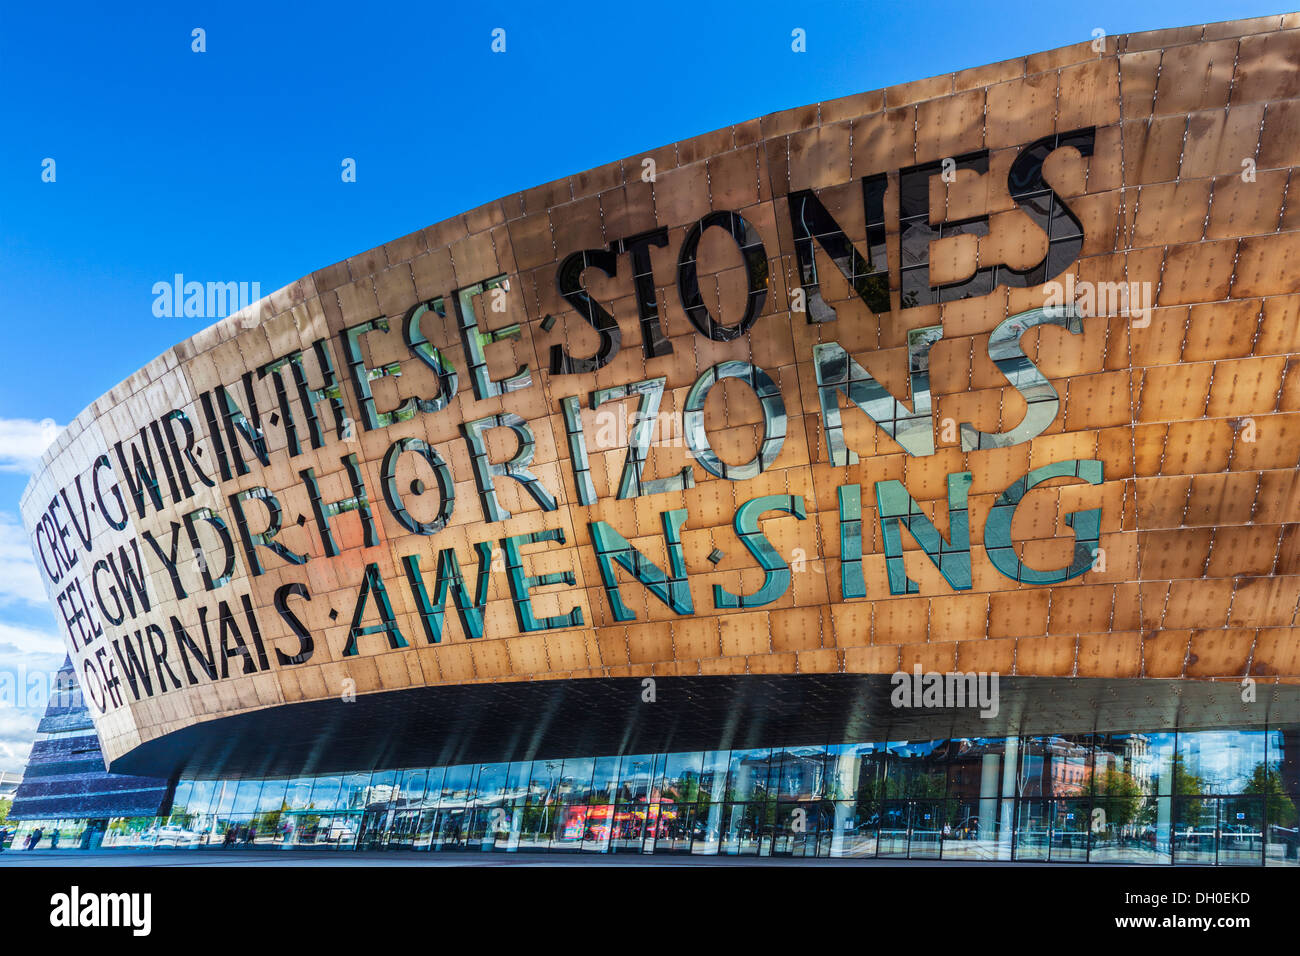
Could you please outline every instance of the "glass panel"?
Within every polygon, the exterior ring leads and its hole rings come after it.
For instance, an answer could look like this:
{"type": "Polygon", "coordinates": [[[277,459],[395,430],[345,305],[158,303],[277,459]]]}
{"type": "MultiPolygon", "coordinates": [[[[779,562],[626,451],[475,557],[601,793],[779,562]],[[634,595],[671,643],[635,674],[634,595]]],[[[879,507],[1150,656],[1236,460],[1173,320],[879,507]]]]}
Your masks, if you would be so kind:
{"type": "Polygon", "coordinates": [[[1052,802],[1049,838],[1049,859],[1056,862],[1086,862],[1088,857],[1089,835],[1092,808],[1090,798],[1076,799],[1061,799],[1052,802]]]}
{"type": "Polygon", "coordinates": [[[1179,865],[1198,864],[1214,865],[1216,858],[1216,827],[1217,801],[1211,798],[1190,797],[1174,799],[1173,842],[1174,863],[1179,865]]]}
{"type": "Polygon", "coordinates": [[[730,757],[727,786],[727,796],[729,800],[742,801],[765,798],[767,794],[771,751],[767,749],[731,751],[730,757]]]}
{"type": "Polygon", "coordinates": [[[1089,736],[1056,735],[1052,736],[1026,738],[1023,743],[1021,760],[1023,785],[1019,794],[1024,797],[1076,797],[1087,794],[1090,788],[1091,745],[1089,736]]]}
{"type": "Polygon", "coordinates": [[[509,781],[510,763],[490,763],[479,766],[473,803],[483,806],[499,806],[504,802],[506,789],[509,781]]]}
{"type": "MultiPolygon", "coordinates": [[[[114,818],[109,821],[101,843],[102,847],[135,848],[152,847],[156,835],[154,825],[156,817],[134,817],[132,818],[114,818]]],[[[63,821],[56,820],[45,822],[38,822],[36,832],[40,834],[36,849],[51,849],[67,846],[63,821]]]]}
{"type": "Polygon", "coordinates": [[[1139,863],[1149,864],[1169,863],[1172,802],[1168,797],[1174,787],[1175,745],[1173,733],[1132,733],[1095,736],[1091,787],[1096,799],[1091,821],[1092,841],[1091,860],[1095,862],[1139,863]]]}
{"type": "Polygon", "coordinates": [[[696,804],[699,794],[703,754],[699,752],[668,754],[662,762],[659,777],[659,798],[662,803],[681,804],[696,804]]]}
{"type": "Polygon", "coordinates": [[[819,855],[819,840],[825,827],[827,839],[827,855],[829,855],[830,831],[833,822],[834,806],[828,803],[825,808],[818,802],[806,801],[802,802],[777,802],[775,809],[771,854],[777,856],[805,857],[819,855]]]}
{"type": "Polygon", "coordinates": [[[460,765],[447,768],[442,783],[440,804],[435,826],[435,847],[440,850],[463,850],[469,846],[471,819],[469,812],[476,790],[477,765],[460,765]]]}
{"type": "Polygon", "coordinates": [[[696,813],[696,806],[692,803],[672,803],[665,800],[659,804],[658,821],[658,828],[656,833],[655,852],[690,853],[696,813]]]}
{"type": "Polygon", "coordinates": [[[420,828],[422,805],[427,783],[428,772],[422,769],[404,771],[399,776],[399,784],[394,805],[395,812],[388,841],[389,846],[410,849],[414,847],[420,828]]]}
{"type": "Polygon", "coordinates": [[[316,778],[311,793],[310,808],[319,811],[333,811],[339,807],[342,782],[342,776],[324,776],[316,778]]]}
{"type": "Polygon", "coordinates": [[[726,800],[727,775],[730,763],[730,750],[702,752],[699,785],[700,791],[699,802],[703,804],[711,804],[726,800]]]}
{"type": "Polygon", "coordinates": [[[293,845],[313,845],[327,842],[330,826],[330,814],[337,805],[341,779],[335,775],[316,778],[305,778],[301,789],[295,784],[292,788],[294,802],[302,800],[302,807],[291,814],[290,824],[293,828],[293,845]]]}
{"type": "Polygon", "coordinates": [[[284,800],[289,780],[282,779],[264,780],[255,808],[256,812],[284,811],[284,800]]]}
{"type": "Polygon", "coordinates": [[[1170,797],[1154,798],[1145,796],[1139,792],[1111,785],[1096,797],[1090,817],[1091,841],[1089,862],[1139,864],[1170,863],[1168,813],[1170,797]],[[1163,831],[1157,824],[1162,815],[1165,821],[1163,831]]]}
{"type": "MultiPolygon", "coordinates": [[[[214,798],[214,782],[209,780],[181,780],[177,786],[170,815],[159,831],[155,845],[173,848],[195,848],[203,842],[211,820],[208,810],[214,798]]],[[[82,838],[86,848],[99,837],[101,826],[92,826],[83,829],[82,838]]]]}
{"type": "Polygon", "coordinates": [[[410,849],[414,848],[420,825],[421,815],[420,810],[404,809],[396,812],[389,839],[388,846],[393,848],[410,849]]]}
{"type": "Polygon", "coordinates": [[[263,781],[256,779],[239,781],[236,793],[232,813],[242,816],[253,813],[257,807],[263,781]]]}
{"type": "Polygon", "coordinates": [[[476,781],[472,798],[468,796],[465,802],[467,831],[466,846],[486,851],[497,849],[507,850],[513,848],[512,837],[517,844],[517,832],[511,825],[513,814],[507,806],[509,799],[507,795],[511,779],[511,764],[502,762],[480,765],[477,770],[476,781]]]}
{"type": "Polygon", "coordinates": [[[656,761],[655,755],[629,755],[622,758],[620,770],[619,803],[648,802],[653,781],[656,761]]]}
{"type": "Polygon", "coordinates": [[[601,853],[610,851],[616,808],[612,803],[590,804],[586,809],[585,827],[582,844],[582,851],[601,853]]]}
{"type": "Polygon", "coordinates": [[[424,799],[428,775],[428,771],[422,770],[408,770],[402,774],[399,791],[399,799],[402,809],[418,808],[424,799]]]}
{"type": "Polygon", "coordinates": [[[218,791],[213,812],[220,818],[224,819],[229,817],[233,809],[238,787],[238,780],[222,780],[217,783],[218,791]]]}
{"type": "Polygon", "coordinates": [[[494,849],[498,838],[507,844],[509,839],[508,818],[505,809],[500,806],[492,807],[475,805],[466,809],[465,823],[467,828],[466,839],[466,848],[471,850],[490,851],[494,849]]]}
{"type": "Polygon", "coordinates": [[[439,767],[429,769],[426,784],[424,798],[420,807],[425,810],[436,809],[440,804],[446,772],[446,768],[439,767]]]}
{"type": "Polygon", "coordinates": [[[946,741],[891,742],[884,759],[885,793],[887,797],[912,797],[931,798],[944,796],[946,791],[946,775],[944,763],[946,741]]]}
{"type": "Polygon", "coordinates": [[[174,790],[172,803],[174,811],[178,807],[184,807],[187,803],[195,785],[193,780],[183,779],[178,781],[174,790]]]}
{"type": "Polygon", "coordinates": [[[780,765],[776,767],[776,756],[774,753],[774,788],[779,800],[818,800],[826,795],[827,785],[828,748],[811,746],[788,748],[780,752],[780,765]]]}
{"type": "Polygon", "coordinates": [[[721,848],[723,853],[729,855],[757,855],[759,851],[766,807],[766,803],[757,801],[750,803],[732,803],[724,807],[725,828],[722,835],[721,848]]]}
{"type": "Polygon", "coordinates": [[[285,797],[289,781],[285,779],[264,781],[253,819],[255,844],[264,845],[280,845],[286,842],[287,824],[285,797]]]}
{"type": "Polygon", "coordinates": [[[520,850],[545,850],[550,848],[554,834],[558,829],[561,816],[559,800],[559,792],[563,769],[563,760],[537,760],[532,763],[529,785],[521,820],[521,835],[519,845],[520,850]]]}
{"type": "Polygon", "coordinates": [[[389,770],[376,772],[371,776],[362,793],[362,811],[355,821],[357,828],[357,848],[372,850],[383,848],[386,844],[396,811],[396,800],[398,792],[398,771],[389,770]]]}
{"type": "Polygon", "coordinates": [[[466,809],[463,802],[457,805],[444,798],[442,805],[433,815],[431,845],[434,850],[443,851],[463,850],[467,847],[469,822],[466,809]]]}
{"type": "Polygon", "coordinates": [[[1244,792],[1248,782],[1262,778],[1266,759],[1266,734],[1262,731],[1195,731],[1178,733],[1178,767],[1185,780],[1179,791],[1182,795],[1207,794],[1228,794],[1244,792]]]}
{"type": "Polygon", "coordinates": [[[212,812],[219,793],[219,782],[214,780],[195,780],[190,800],[192,812],[206,815],[212,812]]]}
{"type": "Polygon", "coordinates": [[[1266,827],[1265,865],[1300,866],[1300,828],[1296,827],[1300,819],[1300,797],[1275,793],[1269,793],[1263,797],[1266,827]]]}
{"type": "Polygon", "coordinates": [[[730,752],[724,750],[699,753],[698,775],[693,816],[691,852],[696,855],[715,855],[720,852],[725,818],[724,811],[728,773],[730,765],[730,752]]]}
{"type": "Polygon", "coordinates": [[[942,855],[944,859],[962,859],[995,860],[999,858],[998,829],[998,799],[948,800],[946,817],[944,823],[942,855]]]}
{"type": "Polygon", "coordinates": [[[396,799],[397,795],[399,776],[397,771],[389,770],[374,773],[365,790],[364,804],[367,808],[376,807],[386,807],[396,799]]]}
{"type": "Polygon", "coordinates": [[[724,826],[724,813],[726,805],[723,801],[715,801],[706,793],[696,806],[692,832],[691,852],[695,855],[717,855],[721,850],[721,843],[724,826]]]}
{"type": "Polygon", "coordinates": [[[620,804],[616,806],[613,818],[610,845],[611,850],[615,852],[640,852],[643,848],[647,809],[644,804],[620,804]]]}
{"type": "Polygon", "coordinates": [[[1263,864],[1264,816],[1264,802],[1263,797],[1227,797],[1220,801],[1218,865],[1248,865],[1257,866],[1263,864]]]}
{"type": "Polygon", "coordinates": [[[430,850],[434,844],[438,810],[426,807],[419,812],[412,848],[416,850],[430,850]]]}
{"type": "Polygon", "coordinates": [[[908,848],[908,832],[910,817],[908,800],[884,800],[879,818],[878,857],[906,857],[908,848]]]}
{"type": "Polygon", "coordinates": [[[289,811],[298,811],[307,809],[311,802],[313,779],[309,777],[299,777],[288,781],[284,798],[289,811]]]}
{"type": "Polygon", "coordinates": [[[1119,785],[1148,796],[1172,794],[1175,734],[1171,733],[1128,733],[1099,735],[1094,738],[1093,791],[1101,795],[1117,795],[1106,793],[1107,789],[1119,785]]]}
{"type": "Polygon", "coordinates": [[[1285,793],[1300,793],[1300,725],[1287,724],[1275,728],[1268,733],[1267,757],[1270,768],[1279,771],[1285,793]]]}
{"type": "Polygon", "coordinates": [[[552,849],[576,850],[581,848],[587,835],[588,803],[591,791],[591,783],[595,762],[593,758],[574,758],[565,760],[558,782],[556,795],[558,822],[552,841],[552,849]]]}
{"type": "Polygon", "coordinates": [[[620,757],[601,757],[594,761],[593,776],[589,800],[592,805],[606,805],[614,803],[617,798],[620,757]]]}
{"type": "Polygon", "coordinates": [[[859,803],[850,799],[833,803],[833,818],[830,822],[830,832],[823,837],[828,837],[829,855],[833,857],[870,857],[876,855],[876,817],[874,813],[862,814],[859,803]]]}
{"type": "Polygon", "coordinates": [[[1049,856],[1053,808],[1050,801],[1038,800],[1024,800],[1019,803],[1016,826],[1015,853],[1015,860],[1047,860],[1049,856]]]}
{"type": "Polygon", "coordinates": [[[472,795],[475,783],[474,776],[478,768],[476,765],[459,765],[446,768],[441,788],[441,806],[446,807],[450,805],[464,807],[472,795]]]}
{"type": "Polygon", "coordinates": [[[442,784],[446,768],[431,768],[427,774],[424,795],[418,806],[418,821],[414,824],[413,850],[429,850],[434,846],[438,817],[437,809],[441,800],[442,784]]]}
{"type": "Polygon", "coordinates": [[[361,810],[365,804],[371,773],[358,772],[343,776],[338,803],[338,809],[343,810],[361,810]]]}
{"type": "Polygon", "coordinates": [[[1006,742],[1003,737],[987,738],[961,738],[943,742],[941,757],[947,781],[947,795],[951,798],[970,800],[982,798],[996,798],[999,794],[1003,759],[1006,751],[1006,742]]]}
{"type": "Polygon", "coordinates": [[[595,758],[572,758],[564,760],[558,791],[558,799],[565,804],[576,804],[589,802],[595,765],[595,758]]]}
{"type": "Polygon", "coordinates": [[[928,859],[940,858],[944,827],[947,823],[947,800],[918,800],[913,803],[911,810],[911,828],[908,854],[911,858],[928,859]]]}

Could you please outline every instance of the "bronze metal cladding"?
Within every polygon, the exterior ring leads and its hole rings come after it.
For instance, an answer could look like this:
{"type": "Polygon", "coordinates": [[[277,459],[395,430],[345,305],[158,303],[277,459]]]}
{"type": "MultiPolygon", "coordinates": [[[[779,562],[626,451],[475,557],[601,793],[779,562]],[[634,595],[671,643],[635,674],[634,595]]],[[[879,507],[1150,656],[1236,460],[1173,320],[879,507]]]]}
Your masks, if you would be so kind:
{"type": "Polygon", "coordinates": [[[177,345],[89,406],[51,447],[23,498],[23,516],[109,761],[186,726],[270,707],[433,685],[650,676],[995,671],[1010,676],[1295,681],[1300,673],[1295,626],[1300,584],[1300,220],[1291,177],[1300,158],[1300,24],[1294,16],[1111,38],[769,115],[503,198],[313,273],[177,345]]]}

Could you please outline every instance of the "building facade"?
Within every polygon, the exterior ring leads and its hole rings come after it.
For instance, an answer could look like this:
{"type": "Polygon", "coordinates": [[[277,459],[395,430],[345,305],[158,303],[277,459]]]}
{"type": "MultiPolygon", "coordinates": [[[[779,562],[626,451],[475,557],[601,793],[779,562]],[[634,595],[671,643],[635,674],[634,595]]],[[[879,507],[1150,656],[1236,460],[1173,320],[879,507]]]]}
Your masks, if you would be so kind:
{"type": "Polygon", "coordinates": [[[1300,19],[1279,17],[1115,37],[774,114],[510,196],[311,274],[173,348],[86,409],[48,451],[21,505],[107,770],[165,782],[157,812],[114,814],[103,844],[468,847],[1224,863],[1294,862],[1300,546],[1299,222],[1287,199],[1300,148],[1300,19]]]}

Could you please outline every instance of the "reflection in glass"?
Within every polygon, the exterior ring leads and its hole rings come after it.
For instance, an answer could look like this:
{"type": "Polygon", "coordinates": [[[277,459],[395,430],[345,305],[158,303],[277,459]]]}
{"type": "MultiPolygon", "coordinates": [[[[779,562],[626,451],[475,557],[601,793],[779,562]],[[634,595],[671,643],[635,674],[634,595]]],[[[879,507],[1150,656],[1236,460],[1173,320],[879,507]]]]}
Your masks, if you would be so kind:
{"type": "MultiPolygon", "coordinates": [[[[1300,791],[1295,789],[1295,730],[1286,725],[1269,729],[1137,732],[796,745],[772,748],[574,757],[286,778],[177,781],[168,817],[110,820],[102,838],[105,846],[179,848],[268,846],[454,852],[617,852],[794,857],[1001,860],[1083,863],[1300,866],[1300,791]]],[[[68,841],[94,837],[83,821],[45,821],[68,841]]],[[[23,821],[20,837],[37,826],[23,821]]]]}

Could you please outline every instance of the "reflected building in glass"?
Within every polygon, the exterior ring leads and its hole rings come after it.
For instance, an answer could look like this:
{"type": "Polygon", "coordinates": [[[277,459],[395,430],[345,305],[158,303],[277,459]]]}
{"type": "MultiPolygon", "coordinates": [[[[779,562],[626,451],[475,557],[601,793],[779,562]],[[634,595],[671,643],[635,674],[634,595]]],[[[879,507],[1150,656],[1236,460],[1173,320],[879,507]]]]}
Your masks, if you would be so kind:
{"type": "MultiPolygon", "coordinates": [[[[293,777],[178,779],[167,815],[111,819],[96,845],[126,848],[380,850],[477,853],[487,852],[640,853],[769,857],[875,858],[1223,865],[1300,866],[1300,794],[1287,792],[1286,771],[1297,762],[1295,728],[1026,737],[962,738],[570,758],[293,777]]],[[[43,848],[58,829],[64,846],[80,846],[87,822],[67,819],[25,822],[18,840],[43,827],[43,848]]]]}

